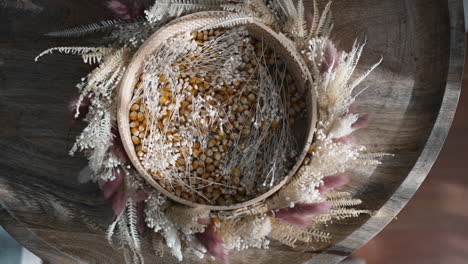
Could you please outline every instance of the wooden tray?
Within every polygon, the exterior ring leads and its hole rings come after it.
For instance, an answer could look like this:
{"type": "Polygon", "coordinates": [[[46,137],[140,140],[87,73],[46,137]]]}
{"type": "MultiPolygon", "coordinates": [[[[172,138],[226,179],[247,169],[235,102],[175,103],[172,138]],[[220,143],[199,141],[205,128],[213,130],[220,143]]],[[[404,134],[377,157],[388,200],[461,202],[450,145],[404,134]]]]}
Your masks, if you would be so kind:
{"type": "MultiPolygon", "coordinates": [[[[393,0],[343,0],[334,2],[332,7],[335,19],[334,39],[339,43],[339,47],[348,49],[356,36],[367,37],[367,44],[360,69],[363,70],[383,56],[384,62],[366,83],[372,85],[359,99],[359,111],[374,113],[370,127],[356,135],[372,150],[392,152],[397,156],[387,160],[385,164],[367,172],[368,180],[356,183],[357,196],[365,200],[363,207],[377,211],[376,215],[337,223],[331,227],[336,233],[335,245],[325,250],[313,251],[306,247],[302,253],[286,247],[273,244],[270,250],[248,250],[241,253],[231,252],[231,263],[336,263],[375,235],[396,215],[412,196],[422,182],[437,156],[451,124],[459,95],[464,51],[463,13],[461,0],[393,0]]],[[[51,46],[79,44],[76,40],[53,40],[42,37],[43,33],[65,27],[97,21],[109,16],[95,0],[79,0],[61,1],[57,0],[13,1],[7,0],[0,13],[0,98],[1,102],[0,121],[3,126],[0,139],[0,204],[20,223],[7,229],[22,243],[44,259],[54,263],[122,263],[123,256],[107,244],[103,233],[113,219],[109,207],[94,185],[79,185],[76,179],[77,173],[87,162],[83,159],[68,157],[68,150],[81,128],[75,127],[68,134],[70,116],[65,109],[70,98],[76,94],[75,83],[90,70],[88,66],[79,64],[80,58],[57,55],[46,57],[43,62],[34,63],[33,58],[41,51],[51,46]]],[[[164,260],[154,257],[148,243],[143,243],[148,263],[171,263],[176,261],[167,253],[164,260]]]]}

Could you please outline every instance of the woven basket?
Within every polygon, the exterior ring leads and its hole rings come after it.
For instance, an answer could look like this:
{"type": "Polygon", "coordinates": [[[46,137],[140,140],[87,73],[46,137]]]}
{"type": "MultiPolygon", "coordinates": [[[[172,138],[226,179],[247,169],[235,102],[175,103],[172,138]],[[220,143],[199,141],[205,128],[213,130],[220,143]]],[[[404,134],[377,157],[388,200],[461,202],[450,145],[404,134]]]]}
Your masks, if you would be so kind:
{"type": "Polygon", "coordinates": [[[305,157],[313,139],[316,120],[316,102],[314,93],[311,87],[312,79],[305,62],[291,41],[284,36],[277,33],[264,24],[254,19],[243,25],[249,30],[250,35],[258,39],[263,39],[281,58],[285,63],[299,88],[306,93],[307,122],[293,126],[294,133],[299,141],[302,151],[291,169],[285,177],[268,191],[254,198],[244,202],[225,206],[208,205],[196,203],[181,198],[163,188],[156,181],[144,168],[137,157],[131,137],[129,123],[129,113],[134,88],[142,71],[145,59],[164,41],[179,33],[196,31],[213,24],[220,18],[230,14],[229,12],[219,11],[210,12],[202,12],[185,16],[173,21],[157,31],[141,46],[132,59],[122,79],[119,89],[118,126],[124,147],[134,167],[150,185],[171,199],[179,203],[190,206],[201,206],[211,210],[231,210],[241,208],[256,203],[269,197],[281,188],[297,171],[305,157]]]}

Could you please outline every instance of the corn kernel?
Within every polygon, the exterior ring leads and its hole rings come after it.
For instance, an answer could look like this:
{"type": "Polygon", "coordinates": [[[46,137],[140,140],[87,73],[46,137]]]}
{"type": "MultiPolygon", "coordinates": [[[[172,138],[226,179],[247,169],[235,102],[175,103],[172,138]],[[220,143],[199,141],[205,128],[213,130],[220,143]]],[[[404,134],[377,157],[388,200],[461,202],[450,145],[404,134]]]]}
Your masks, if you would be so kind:
{"type": "Polygon", "coordinates": [[[140,143],[140,138],[136,136],[132,136],[132,142],[136,145],[140,143]]]}
{"type": "Polygon", "coordinates": [[[141,122],[145,119],[145,115],[144,117],[143,113],[139,112],[141,113],[138,113],[137,118],[138,116],[138,121],[141,122]]]}
{"type": "Polygon", "coordinates": [[[137,105],[136,103],[132,105],[130,109],[131,111],[135,111],[139,110],[140,107],[138,103],[137,105]]]}
{"type": "Polygon", "coordinates": [[[231,171],[234,176],[240,176],[241,170],[240,168],[233,168],[231,171]]]}
{"type": "Polygon", "coordinates": [[[277,121],[272,121],[270,125],[271,128],[278,128],[279,126],[279,122],[277,121]]]}
{"type": "Polygon", "coordinates": [[[130,118],[130,120],[137,120],[138,116],[138,113],[134,111],[132,111],[129,116],[130,118]]]}

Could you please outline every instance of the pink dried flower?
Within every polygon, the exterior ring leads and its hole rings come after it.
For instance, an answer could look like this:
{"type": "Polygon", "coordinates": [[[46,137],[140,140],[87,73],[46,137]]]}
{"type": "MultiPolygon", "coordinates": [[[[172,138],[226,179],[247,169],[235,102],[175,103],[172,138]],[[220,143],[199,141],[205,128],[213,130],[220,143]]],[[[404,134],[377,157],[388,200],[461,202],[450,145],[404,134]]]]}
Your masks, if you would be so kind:
{"type": "Polygon", "coordinates": [[[112,197],[112,208],[114,212],[114,215],[119,215],[125,207],[127,202],[127,197],[126,193],[122,190],[118,190],[112,197]]]}
{"type": "Polygon", "coordinates": [[[144,190],[139,190],[132,195],[132,199],[137,203],[142,202],[144,202],[148,196],[148,193],[144,190]]]}
{"type": "Polygon", "coordinates": [[[144,9],[142,4],[140,0],[127,1],[123,0],[110,0],[106,2],[106,6],[112,11],[117,18],[125,20],[133,19],[143,15],[143,11],[144,9]]]}
{"type": "Polygon", "coordinates": [[[144,210],[145,208],[145,202],[143,201],[139,202],[137,202],[136,207],[137,224],[137,228],[138,232],[143,233],[146,227],[145,220],[144,210]]]}
{"type": "Polygon", "coordinates": [[[323,184],[317,188],[321,194],[324,194],[330,191],[330,190],[338,188],[343,186],[349,183],[349,177],[344,174],[336,174],[328,176],[327,176],[323,178],[323,184]]]}
{"type": "Polygon", "coordinates": [[[212,223],[211,218],[198,218],[197,220],[197,224],[198,223],[202,225],[210,225],[212,223]]]}
{"type": "MultiPolygon", "coordinates": [[[[209,254],[217,259],[221,260],[225,264],[229,264],[229,258],[223,245],[221,240],[218,237],[214,229],[213,225],[209,224],[202,233],[196,233],[195,236],[200,243],[204,246],[209,254]]],[[[200,218],[197,220],[200,224],[209,222],[203,218],[200,218]]],[[[211,223],[211,219],[209,221],[211,223]]]]}
{"type": "Polygon", "coordinates": [[[113,152],[115,156],[119,159],[119,161],[125,164],[129,163],[130,161],[128,156],[124,148],[118,129],[114,128],[112,128],[111,133],[113,134],[111,151],[113,152]]]}
{"type": "Polygon", "coordinates": [[[323,61],[321,67],[321,71],[323,72],[327,72],[331,69],[332,71],[335,70],[339,63],[340,54],[336,48],[332,41],[328,40],[326,47],[323,61]]]}
{"type": "Polygon", "coordinates": [[[111,199],[112,208],[115,215],[118,215],[125,207],[127,200],[127,196],[125,192],[122,187],[124,180],[125,175],[125,171],[120,168],[116,168],[118,169],[113,170],[114,179],[105,183],[101,186],[105,199],[111,199]]]}
{"type": "Polygon", "coordinates": [[[363,114],[365,115],[360,115],[356,122],[354,122],[351,126],[352,129],[354,130],[358,130],[358,129],[366,127],[369,124],[370,120],[370,115],[368,114],[363,114]]]}
{"type": "Polygon", "coordinates": [[[145,206],[145,201],[148,196],[147,192],[143,190],[140,190],[135,193],[134,193],[132,197],[136,203],[136,210],[137,224],[137,228],[138,232],[143,233],[146,227],[145,220],[144,210],[145,206]]]}
{"type": "Polygon", "coordinates": [[[105,199],[107,199],[111,198],[113,194],[117,192],[121,185],[122,184],[125,173],[122,169],[118,168],[113,171],[113,174],[115,178],[115,179],[111,181],[106,182],[101,188],[103,192],[105,199]]]}
{"type": "Polygon", "coordinates": [[[351,104],[348,108],[348,114],[355,114],[357,111],[357,105],[353,103],[354,104],[351,104]]]}
{"type": "Polygon", "coordinates": [[[282,217],[278,218],[279,222],[286,224],[288,224],[301,227],[310,227],[315,223],[308,218],[291,215],[283,215],[282,217]]]}
{"type": "Polygon", "coordinates": [[[306,12],[305,14],[306,28],[309,32],[310,30],[311,29],[314,17],[310,12],[306,12]]]}
{"type": "MultiPolygon", "coordinates": [[[[114,212],[114,216],[120,214],[125,207],[127,202],[127,196],[126,192],[122,188],[124,174],[123,170],[119,170],[121,171],[114,174],[116,178],[112,181],[110,181],[103,185],[102,189],[104,193],[104,197],[108,200],[112,196],[112,208],[114,212]]],[[[145,209],[145,201],[148,196],[147,192],[143,190],[139,190],[132,195],[132,199],[136,202],[137,231],[141,233],[145,230],[146,225],[145,224],[144,207],[145,209]]]]}
{"type": "Polygon", "coordinates": [[[278,210],[274,212],[275,218],[279,220],[280,222],[293,225],[304,227],[308,227],[314,224],[309,219],[310,216],[314,216],[322,214],[326,212],[330,209],[330,204],[326,202],[321,203],[305,204],[298,203],[292,208],[283,208],[278,210]]]}
{"type": "Polygon", "coordinates": [[[333,139],[333,142],[337,143],[348,144],[355,144],[357,142],[356,137],[355,137],[352,135],[347,135],[349,136],[344,136],[339,138],[333,139]]]}

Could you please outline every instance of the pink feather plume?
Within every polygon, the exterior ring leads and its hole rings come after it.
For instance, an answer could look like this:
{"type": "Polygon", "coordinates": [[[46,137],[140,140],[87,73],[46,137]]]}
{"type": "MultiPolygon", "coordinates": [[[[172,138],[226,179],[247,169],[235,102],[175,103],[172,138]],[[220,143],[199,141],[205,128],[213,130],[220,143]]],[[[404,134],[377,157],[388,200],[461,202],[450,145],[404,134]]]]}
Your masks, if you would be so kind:
{"type": "Polygon", "coordinates": [[[144,190],[138,190],[138,191],[134,193],[132,197],[134,201],[138,203],[139,202],[144,202],[148,196],[148,193],[144,190]]]}
{"type": "Polygon", "coordinates": [[[330,204],[326,202],[321,203],[305,204],[298,203],[292,208],[283,208],[275,211],[275,217],[281,222],[293,225],[304,227],[308,227],[314,224],[307,218],[318,215],[322,214],[326,212],[330,209],[330,204]]]}
{"type": "Polygon", "coordinates": [[[328,176],[324,177],[322,185],[318,187],[319,192],[323,194],[329,192],[330,190],[338,188],[343,186],[349,183],[349,177],[344,174],[335,174],[328,176]]]}
{"type": "Polygon", "coordinates": [[[323,72],[327,72],[331,69],[332,71],[335,70],[339,63],[340,54],[336,48],[332,41],[328,41],[326,46],[324,58],[321,67],[321,71],[323,72]]]}
{"type": "Polygon", "coordinates": [[[147,192],[143,190],[140,190],[135,193],[134,193],[132,197],[133,199],[136,203],[136,208],[137,224],[137,228],[138,232],[143,233],[146,227],[145,222],[144,210],[145,206],[145,201],[148,196],[147,192]]]}
{"type": "Polygon", "coordinates": [[[143,11],[144,9],[142,4],[140,0],[127,1],[123,0],[110,0],[106,2],[106,6],[114,13],[115,17],[120,19],[127,20],[136,18],[143,15],[143,11]]]}
{"type": "Polygon", "coordinates": [[[358,117],[357,121],[352,124],[351,127],[354,130],[358,130],[358,129],[366,127],[369,124],[370,120],[370,115],[368,114],[363,114],[358,117]]]}
{"type": "Polygon", "coordinates": [[[333,139],[333,142],[337,143],[348,144],[355,144],[357,142],[356,138],[352,135],[347,135],[349,136],[344,136],[339,138],[333,139]]]}
{"type": "Polygon", "coordinates": [[[211,218],[198,218],[197,220],[197,224],[198,223],[202,225],[210,225],[212,223],[211,218]]]}
{"type": "Polygon", "coordinates": [[[115,178],[115,179],[111,181],[106,182],[102,187],[102,189],[105,199],[108,199],[112,197],[113,194],[117,192],[121,185],[123,181],[125,173],[125,171],[119,168],[118,168],[113,171],[113,174],[115,178]]]}
{"type": "Polygon", "coordinates": [[[125,164],[131,163],[123,145],[118,129],[114,128],[113,127],[111,131],[113,135],[111,151],[114,153],[119,160],[121,162],[125,164]]]}
{"type": "Polygon", "coordinates": [[[144,201],[139,201],[141,202],[137,202],[136,207],[137,225],[137,229],[139,233],[143,233],[146,227],[145,221],[145,217],[144,213],[145,205],[144,201]]]}
{"type": "Polygon", "coordinates": [[[305,14],[306,26],[306,28],[309,32],[310,30],[311,29],[314,17],[311,13],[307,12],[305,14]]]}
{"type": "Polygon", "coordinates": [[[127,197],[126,193],[122,190],[118,190],[112,197],[112,208],[114,212],[114,215],[119,215],[125,207],[125,206],[127,202],[127,197]]]}
{"type": "MultiPolygon", "coordinates": [[[[221,260],[225,264],[229,264],[229,258],[223,245],[222,242],[217,235],[212,224],[209,224],[202,233],[196,233],[195,235],[198,240],[206,249],[209,254],[217,259],[221,260]]],[[[196,220],[200,223],[204,223],[211,222],[211,220],[207,221],[206,219],[200,219],[196,220]]]]}
{"type": "Polygon", "coordinates": [[[355,103],[351,104],[348,108],[348,113],[354,114],[357,113],[357,105],[355,103]]]}

